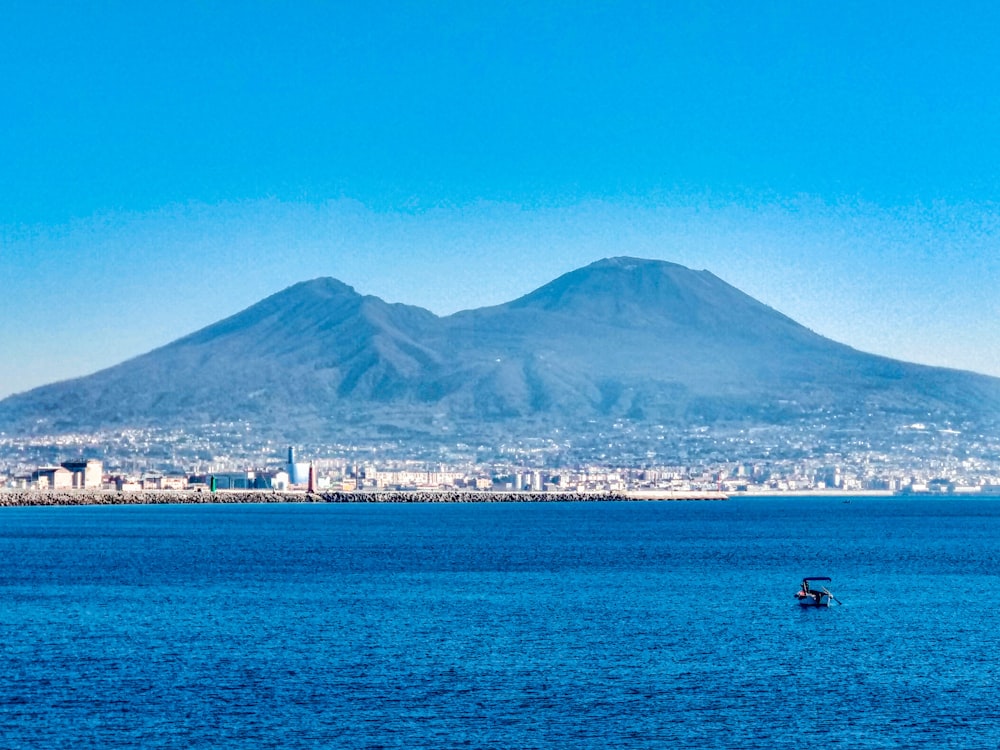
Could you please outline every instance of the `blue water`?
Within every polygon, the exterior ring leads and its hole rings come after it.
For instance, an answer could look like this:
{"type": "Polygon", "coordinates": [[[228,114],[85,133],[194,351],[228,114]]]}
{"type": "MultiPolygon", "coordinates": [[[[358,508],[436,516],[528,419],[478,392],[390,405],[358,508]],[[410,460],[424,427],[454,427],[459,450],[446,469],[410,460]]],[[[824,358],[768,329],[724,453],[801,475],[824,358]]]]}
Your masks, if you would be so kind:
{"type": "Polygon", "coordinates": [[[776,748],[820,744],[847,747],[997,748],[1000,743],[1000,627],[1000,499],[857,499],[848,505],[831,499],[742,499],[725,502],[433,505],[164,506],[0,509],[0,744],[3,748],[494,747],[776,748]],[[842,607],[800,609],[792,596],[802,575],[830,575],[842,607]]]}

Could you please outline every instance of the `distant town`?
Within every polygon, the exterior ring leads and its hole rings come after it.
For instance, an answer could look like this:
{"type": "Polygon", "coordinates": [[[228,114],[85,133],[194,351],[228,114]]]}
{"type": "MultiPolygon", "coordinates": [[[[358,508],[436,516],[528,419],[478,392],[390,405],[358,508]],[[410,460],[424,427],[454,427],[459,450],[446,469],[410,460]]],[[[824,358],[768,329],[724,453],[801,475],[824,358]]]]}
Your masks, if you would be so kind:
{"type": "Polygon", "coordinates": [[[394,441],[297,446],[256,439],[251,427],[237,423],[213,426],[213,430],[197,433],[145,430],[23,438],[0,435],[0,491],[99,489],[125,492],[154,490],[395,491],[461,490],[487,492],[648,492],[799,493],[1000,494],[1000,439],[968,435],[954,429],[922,424],[909,425],[890,436],[832,440],[830,435],[777,427],[725,430],[693,427],[684,434],[652,432],[618,421],[585,446],[556,435],[505,443],[501,434],[479,445],[452,443],[409,445],[394,441]]]}

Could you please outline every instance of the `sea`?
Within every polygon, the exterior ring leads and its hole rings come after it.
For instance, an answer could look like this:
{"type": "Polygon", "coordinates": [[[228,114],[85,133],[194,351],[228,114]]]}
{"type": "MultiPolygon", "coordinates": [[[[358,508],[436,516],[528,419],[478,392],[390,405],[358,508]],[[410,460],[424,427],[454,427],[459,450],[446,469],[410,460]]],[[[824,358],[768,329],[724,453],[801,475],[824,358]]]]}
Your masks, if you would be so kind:
{"type": "Polygon", "coordinates": [[[743,748],[997,748],[1000,744],[1000,498],[789,498],[700,502],[211,505],[0,508],[0,748],[743,748]],[[838,604],[825,609],[800,608],[793,597],[803,576],[829,576],[838,604]]]}

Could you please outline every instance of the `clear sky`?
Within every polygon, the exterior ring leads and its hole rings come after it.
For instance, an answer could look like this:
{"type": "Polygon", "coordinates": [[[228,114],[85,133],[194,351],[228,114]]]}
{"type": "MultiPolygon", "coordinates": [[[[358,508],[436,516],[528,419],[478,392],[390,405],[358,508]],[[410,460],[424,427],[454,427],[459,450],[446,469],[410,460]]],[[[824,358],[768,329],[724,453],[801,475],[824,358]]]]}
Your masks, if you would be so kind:
{"type": "Polygon", "coordinates": [[[297,281],[330,274],[368,293],[445,313],[517,297],[567,271],[606,256],[635,254],[706,269],[826,336],[884,355],[1000,375],[1000,44],[1000,7],[993,3],[851,2],[298,2],[45,3],[14,0],[0,4],[0,396],[117,363],[222,318],[297,281]]]}

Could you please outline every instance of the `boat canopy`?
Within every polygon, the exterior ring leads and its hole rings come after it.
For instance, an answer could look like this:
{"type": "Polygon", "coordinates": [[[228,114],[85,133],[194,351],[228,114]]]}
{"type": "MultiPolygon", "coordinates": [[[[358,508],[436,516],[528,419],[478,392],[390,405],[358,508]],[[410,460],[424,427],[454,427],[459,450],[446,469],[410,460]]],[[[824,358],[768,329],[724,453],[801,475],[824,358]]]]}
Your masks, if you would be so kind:
{"type": "Polygon", "coordinates": [[[833,580],[829,577],[806,577],[802,580],[807,581],[825,581],[830,582],[833,580]]]}

